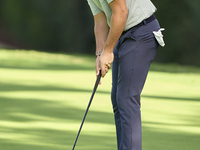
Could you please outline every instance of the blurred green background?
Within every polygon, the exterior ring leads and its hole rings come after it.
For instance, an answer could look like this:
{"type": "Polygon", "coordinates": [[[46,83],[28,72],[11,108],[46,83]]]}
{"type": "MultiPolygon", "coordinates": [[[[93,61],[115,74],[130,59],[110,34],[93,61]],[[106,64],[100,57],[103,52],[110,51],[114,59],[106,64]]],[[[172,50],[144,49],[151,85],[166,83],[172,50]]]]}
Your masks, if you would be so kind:
{"type": "MultiPolygon", "coordinates": [[[[86,0],[75,0],[71,1],[67,0],[1,0],[0,5],[0,41],[18,47],[29,49],[34,49],[42,51],[55,52],[82,53],[93,54],[94,52],[95,46],[93,30],[93,18],[86,0]]],[[[161,49],[158,53],[156,60],[158,62],[172,62],[181,64],[196,65],[200,66],[200,28],[200,0],[152,0],[158,9],[156,15],[160,23],[160,25],[167,30],[163,32],[166,45],[166,47],[161,49]]]]}
{"type": "MultiPolygon", "coordinates": [[[[71,149],[72,147],[91,94],[96,79],[94,68],[95,58],[94,54],[95,48],[95,43],[93,29],[93,17],[86,0],[0,0],[0,7],[0,124],[0,150],[58,150],[71,149]]],[[[160,48],[155,60],[152,65],[142,95],[142,109],[143,150],[199,150],[200,144],[200,70],[200,8],[200,0],[152,0],[158,9],[156,14],[161,26],[166,29],[163,33],[166,44],[165,48],[160,48]]],[[[82,150],[116,150],[116,140],[114,120],[110,98],[111,82],[111,71],[102,80],[102,85],[98,89],[87,117],[77,145],[77,149],[82,150]]]]}

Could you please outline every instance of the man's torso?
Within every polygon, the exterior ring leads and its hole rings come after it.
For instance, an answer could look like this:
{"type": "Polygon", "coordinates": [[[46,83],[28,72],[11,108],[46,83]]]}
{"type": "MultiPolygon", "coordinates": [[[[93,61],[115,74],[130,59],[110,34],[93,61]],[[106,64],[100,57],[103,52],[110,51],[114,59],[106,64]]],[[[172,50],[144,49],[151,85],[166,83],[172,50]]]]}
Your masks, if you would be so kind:
{"type": "MultiPolygon", "coordinates": [[[[144,20],[145,19],[152,15],[156,10],[156,8],[150,0],[126,0],[126,4],[128,9],[128,16],[125,28],[124,27],[124,31],[125,31],[138,24],[144,20]]],[[[92,11],[93,15],[95,15],[102,11],[104,12],[107,18],[108,25],[110,26],[111,19],[112,13],[111,7],[110,7],[109,3],[110,3],[115,0],[87,0],[89,4],[92,11]]]]}

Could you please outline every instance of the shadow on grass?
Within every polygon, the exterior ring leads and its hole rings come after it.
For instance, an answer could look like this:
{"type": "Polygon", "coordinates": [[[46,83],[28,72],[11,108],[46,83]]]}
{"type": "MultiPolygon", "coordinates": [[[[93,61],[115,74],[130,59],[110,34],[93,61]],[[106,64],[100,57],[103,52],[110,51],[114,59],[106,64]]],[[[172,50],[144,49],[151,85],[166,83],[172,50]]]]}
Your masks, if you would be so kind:
{"type": "MultiPolygon", "coordinates": [[[[39,121],[43,120],[43,119],[47,121],[55,120],[68,122],[73,121],[77,121],[81,123],[85,110],[79,109],[78,108],[69,106],[60,102],[36,99],[32,98],[28,99],[22,99],[12,98],[2,97],[1,95],[0,100],[1,98],[1,104],[0,102],[1,108],[0,113],[1,119],[7,120],[6,119],[8,118],[13,121],[22,122],[39,121]]],[[[113,114],[111,113],[100,112],[96,111],[90,110],[89,115],[90,115],[87,120],[88,122],[109,124],[113,124],[112,119],[113,121],[113,114]]]]}
{"type": "MultiPolygon", "coordinates": [[[[1,53],[0,62],[0,68],[20,69],[33,70],[95,70],[95,57],[91,55],[77,54],[65,54],[47,53],[35,51],[19,50],[12,50],[0,49],[0,55],[1,53]]],[[[200,69],[199,67],[189,66],[185,66],[177,64],[168,64],[152,63],[150,70],[153,71],[163,72],[180,73],[200,73],[200,69]]]]}
{"type": "Polygon", "coordinates": [[[142,97],[147,98],[155,99],[164,100],[173,100],[188,101],[200,101],[200,97],[195,98],[191,98],[187,97],[189,98],[183,97],[173,97],[167,96],[169,97],[161,96],[156,96],[146,95],[142,95],[142,97]]]}
{"type": "MultiPolygon", "coordinates": [[[[171,127],[175,126],[178,127],[182,126],[187,127],[200,127],[200,124],[196,124],[198,123],[194,121],[193,122],[189,124],[179,123],[168,123],[156,122],[145,121],[141,122],[144,123],[142,124],[146,126],[151,125],[156,125],[161,126],[159,125],[164,126],[171,127]]],[[[198,118],[198,116],[194,116],[194,118],[198,118]]],[[[192,116],[188,116],[188,118],[190,117],[192,116]]]]}
{"type": "MultiPolygon", "coordinates": [[[[199,134],[195,134],[184,132],[168,130],[160,128],[154,127],[149,127],[144,124],[148,123],[149,125],[149,122],[143,122],[143,150],[199,150],[200,145],[199,140],[200,142],[200,138],[199,134]]],[[[157,124],[151,122],[152,125],[157,124]]]]}
{"type": "MultiPolygon", "coordinates": [[[[84,114],[85,110],[79,109],[75,107],[68,106],[67,103],[65,104],[59,102],[40,99],[29,98],[29,99],[10,98],[1,96],[0,111],[0,144],[3,150],[19,150],[23,149],[27,150],[31,149],[32,150],[56,150],[71,149],[73,145],[74,141],[84,114]],[[68,124],[74,124],[72,123],[78,124],[78,128],[73,131],[71,129],[68,129],[68,124]]],[[[159,125],[180,126],[177,124],[173,124],[150,122],[143,122],[143,150],[174,150],[186,150],[190,149],[194,150],[198,150],[200,145],[199,141],[200,139],[199,135],[195,135],[190,133],[173,132],[169,130],[164,130],[160,128],[152,127],[148,126],[149,124],[154,125],[159,125]]],[[[83,150],[116,150],[116,140],[115,135],[113,131],[109,132],[96,133],[86,132],[83,131],[80,136],[77,144],[76,149],[83,150]]],[[[108,124],[113,125],[113,114],[109,113],[101,112],[90,110],[86,119],[86,122],[108,124]]],[[[185,126],[184,124],[181,126],[185,126]]]]}
{"type": "MultiPolygon", "coordinates": [[[[0,92],[4,92],[21,91],[25,91],[23,92],[30,91],[49,91],[49,92],[53,91],[57,91],[72,92],[87,93],[91,93],[92,95],[92,90],[94,89],[89,90],[80,88],[67,87],[63,87],[50,85],[43,86],[41,85],[35,86],[29,85],[31,86],[26,85],[22,85],[18,84],[8,83],[0,82],[0,92]]],[[[107,91],[98,90],[97,93],[106,94],[111,94],[109,93],[111,92],[107,91]]]]}
{"type": "Polygon", "coordinates": [[[164,64],[156,63],[152,63],[151,68],[150,66],[150,71],[161,72],[177,73],[198,73],[198,74],[200,73],[200,69],[199,67],[191,66],[185,66],[177,64],[164,64]]]}
{"type": "MultiPolygon", "coordinates": [[[[79,109],[76,107],[72,107],[62,103],[58,102],[32,98],[28,99],[10,98],[1,96],[0,99],[1,100],[0,105],[1,108],[0,113],[1,122],[0,120],[0,144],[3,150],[13,150],[29,149],[34,150],[38,149],[43,150],[56,150],[71,149],[83,117],[85,110],[79,109]],[[76,124],[76,127],[72,127],[68,128],[70,124],[76,124]],[[72,132],[71,129],[76,130],[77,131],[72,132]],[[78,123],[78,128],[76,128],[78,123]]],[[[111,149],[115,143],[115,135],[107,133],[98,135],[98,131],[96,134],[91,135],[91,133],[85,133],[80,135],[80,141],[77,145],[78,149],[103,149],[111,149]]],[[[86,123],[95,123],[108,124],[113,125],[113,114],[109,113],[101,112],[90,110],[86,119],[86,123]]]]}
{"type": "Polygon", "coordinates": [[[38,66],[34,66],[18,65],[20,66],[12,65],[2,65],[1,63],[0,68],[15,69],[33,70],[55,70],[53,71],[60,70],[84,70],[82,71],[89,70],[95,70],[95,67],[93,66],[88,66],[80,64],[45,64],[38,66]]]}
{"type": "MultiPolygon", "coordinates": [[[[90,90],[79,88],[66,87],[52,86],[41,86],[43,85],[35,86],[22,85],[16,84],[6,83],[0,82],[0,92],[7,91],[7,92],[18,91],[62,91],[71,92],[88,93],[92,93],[92,90],[90,90]]],[[[187,97],[189,98],[184,97],[180,97],[162,96],[158,96],[146,95],[142,94],[142,97],[147,98],[156,99],[169,100],[173,100],[196,101],[200,101],[200,97],[195,97],[197,98],[191,97],[187,97]]],[[[106,91],[98,90],[97,93],[106,94],[110,94],[110,91],[106,91]]]]}
{"type": "MultiPolygon", "coordinates": [[[[36,135],[34,139],[32,138],[22,141],[9,140],[11,141],[5,140],[1,140],[1,146],[2,150],[23,150],[21,149],[28,150],[71,150],[73,146],[75,138],[75,133],[71,132],[63,132],[48,130],[37,130],[38,135],[35,130],[17,130],[20,132],[25,135],[29,134],[29,135],[33,134],[36,135]]],[[[80,134],[79,139],[76,145],[75,149],[80,150],[116,150],[116,141],[114,136],[110,135],[110,136],[106,135],[104,136],[96,134],[97,135],[90,135],[80,134]]]]}
{"type": "MultiPolygon", "coordinates": [[[[58,70],[63,71],[67,71],[71,70],[71,71],[75,70],[84,71],[89,70],[87,71],[95,70],[95,62],[93,61],[88,65],[88,64],[81,63],[75,64],[73,63],[69,64],[69,63],[64,64],[48,63],[44,63],[33,65],[23,63],[25,64],[21,64],[17,65],[15,63],[11,64],[5,64],[1,63],[0,66],[0,68],[14,69],[35,70],[50,70],[54,71],[58,70]]],[[[165,64],[153,63],[150,68],[150,71],[160,72],[177,73],[195,73],[199,74],[200,73],[200,69],[199,67],[189,66],[184,66],[176,64],[165,64]]]]}
{"type": "Polygon", "coordinates": [[[0,68],[18,69],[35,70],[95,70],[95,58],[93,55],[93,57],[88,55],[80,54],[65,54],[47,53],[35,51],[17,50],[4,50],[0,49],[1,56],[0,59],[0,68]]]}

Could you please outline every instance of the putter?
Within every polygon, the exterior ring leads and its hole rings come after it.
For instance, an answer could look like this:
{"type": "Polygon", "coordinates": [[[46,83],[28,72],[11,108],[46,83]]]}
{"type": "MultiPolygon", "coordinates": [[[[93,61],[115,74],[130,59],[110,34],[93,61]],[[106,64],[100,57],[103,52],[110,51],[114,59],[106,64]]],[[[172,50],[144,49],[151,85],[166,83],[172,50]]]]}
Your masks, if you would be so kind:
{"type": "Polygon", "coordinates": [[[85,112],[85,115],[84,116],[80,127],[75,141],[73,146],[72,150],[74,150],[75,147],[79,136],[84,122],[87,114],[90,106],[95,93],[101,78],[101,71],[100,69],[99,75],[97,77],[93,91],[90,99],[89,103],[85,112]]]}

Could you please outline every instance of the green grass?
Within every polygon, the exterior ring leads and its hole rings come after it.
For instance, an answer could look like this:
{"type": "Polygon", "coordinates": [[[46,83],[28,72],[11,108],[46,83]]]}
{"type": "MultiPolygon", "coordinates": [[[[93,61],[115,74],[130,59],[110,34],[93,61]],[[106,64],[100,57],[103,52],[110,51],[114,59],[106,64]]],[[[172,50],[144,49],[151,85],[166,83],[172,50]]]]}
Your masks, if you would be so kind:
{"type": "MultiPolygon", "coordinates": [[[[95,78],[94,66],[95,58],[90,56],[82,55],[74,55],[52,54],[32,51],[12,50],[0,50],[0,150],[68,150],[72,149],[73,144],[94,86],[95,78]]],[[[149,73],[145,87],[142,94],[142,117],[143,139],[143,150],[199,150],[200,144],[200,69],[188,66],[182,66],[174,64],[153,64],[149,73]]],[[[116,150],[116,142],[114,121],[110,99],[111,79],[111,70],[102,81],[102,84],[98,89],[91,106],[76,147],[77,150],[116,150]]]]}

